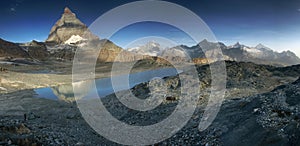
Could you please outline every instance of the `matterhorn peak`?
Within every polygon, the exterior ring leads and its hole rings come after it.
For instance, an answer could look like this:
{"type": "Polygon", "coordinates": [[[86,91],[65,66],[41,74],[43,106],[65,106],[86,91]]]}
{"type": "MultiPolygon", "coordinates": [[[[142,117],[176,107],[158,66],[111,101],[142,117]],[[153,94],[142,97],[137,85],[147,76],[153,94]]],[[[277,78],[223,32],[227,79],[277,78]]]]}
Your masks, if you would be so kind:
{"type": "Polygon", "coordinates": [[[73,18],[76,18],[77,20],[75,13],[74,13],[67,7],[64,8],[64,13],[62,15],[62,19],[68,17],[75,19],[73,18]]]}
{"type": "Polygon", "coordinates": [[[67,7],[65,7],[64,12],[64,14],[73,14],[71,10],[67,7]]]}
{"type": "Polygon", "coordinates": [[[68,7],[64,7],[64,12],[61,17],[55,24],[52,28],[46,41],[47,43],[62,44],[66,43],[68,41],[68,42],[72,41],[72,43],[75,39],[73,38],[78,38],[80,37],[84,39],[85,39],[86,36],[93,38],[98,38],[91,34],[86,25],[79,20],[76,16],[76,14],[71,11],[68,7]],[[70,40],[68,39],[72,38],[72,40],[70,40]]]}

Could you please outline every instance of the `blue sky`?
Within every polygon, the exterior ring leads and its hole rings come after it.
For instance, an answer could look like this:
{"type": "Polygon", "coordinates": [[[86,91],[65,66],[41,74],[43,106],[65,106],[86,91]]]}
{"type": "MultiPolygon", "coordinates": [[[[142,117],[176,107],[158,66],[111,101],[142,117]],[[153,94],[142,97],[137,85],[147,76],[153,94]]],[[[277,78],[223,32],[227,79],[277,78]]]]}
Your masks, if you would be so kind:
{"type": "Polygon", "coordinates": [[[164,43],[164,40],[158,39],[160,38],[164,38],[168,39],[173,42],[171,46],[164,46],[167,47],[172,47],[178,45],[183,44],[191,46],[196,44],[199,42],[196,42],[187,34],[181,30],[171,25],[163,23],[157,22],[152,22],[146,21],[148,22],[141,22],[132,24],[121,29],[113,35],[110,39],[118,45],[125,47],[132,42],[135,41],[139,40],[140,38],[144,38],[142,42],[137,42],[137,44],[142,45],[144,45],[140,43],[145,43],[145,41],[149,41],[149,42],[153,41],[159,43],[164,43]],[[159,40],[161,41],[163,42],[159,42],[159,40]],[[154,38],[157,37],[157,39],[154,38]]]}
{"type": "MultiPolygon", "coordinates": [[[[238,42],[251,46],[261,43],[278,51],[287,50],[291,50],[300,56],[300,4],[300,0],[290,0],[288,1],[278,0],[190,0],[186,1],[180,0],[169,0],[191,10],[202,18],[215,34],[218,40],[228,45],[238,42]]],[[[18,42],[27,42],[33,40],[45,41],[52,26],[60,17],[65,6],[70,7],[72,11],[76,13],[78,18],[87,25],[89,25],[100,16],[104,13],[115,7],[133,1],[131,0],[112,0],[108,1],[90,0],[53,0],[49,1],[33,0],[11,0],[7,1],[1,1],[1,10],[0,37],[9,41],[18,42]]],[[[130,26],[116,35],[113,41],[120,45],[124,44],[132,39],[149,35],[157,35],[165,37],[169,37],[178,38],[177,42],[189,44],[192,42],[187,39],[182,39],[183,34],[170,26],[152,23],[152,27],[157,29],[153,31],[148,30],[150,24],[136,25],[130,26]],[[132,33],[133,30],[138,30],[138,33],[132,33]]]]}

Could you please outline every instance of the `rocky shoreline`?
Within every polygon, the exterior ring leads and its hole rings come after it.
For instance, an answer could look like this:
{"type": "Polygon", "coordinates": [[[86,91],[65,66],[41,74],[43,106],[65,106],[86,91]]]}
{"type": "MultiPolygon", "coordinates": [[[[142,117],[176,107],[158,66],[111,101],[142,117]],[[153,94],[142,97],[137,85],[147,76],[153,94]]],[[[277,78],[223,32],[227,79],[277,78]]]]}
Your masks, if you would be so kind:
{"type": "MultiPolygon", "coordinates": [[[[198,127],[209,93],[206,89],[210,86],[209,68],[208,66],[197,66],[198,74],[203,84],[202,88],[201,97],[195,112],[187,125],[172,137],[157,144],[160,145],[269,145],[298,145],[300,144],[298,127],[300,123],[299,99],[300,95],[299,89],[300,83],[297,79],[300,75],[299,66],[280,68],[258,65],[251,63],[226,62],[228,75],[227,90],[226,98],[217,117],[209,128],[202,132],[199,132],[198,127]]],[[[35,93],[32,89],[16,91],[5,94],[1,94],[0,103],[1,110],[0,123],[0,144],[5,145],[114,145],[118,145],[97,134],[86,122],[82,117],[77,107],[76,103],[68,103],[40,98],[33,98],[35,93]],[[26,119],[23,118],[26,113],[26,119]]],[[[180,82],[177,77],[164,78],[169,91],[174,96],[165,99],[161,106],[147,114],[128,109],[117,100],[113,94],[101,99],[109,111],[117,118],[127,123],[134,125],[146,125],[153,124],[165,118],[173,111],[177,104],[178,98],[176,91],[180,90],[180,82]]],[[[149,95],[149,90],[146,83],[135,86],[131,91],[140,98],[147,98],[149,95]]]]}

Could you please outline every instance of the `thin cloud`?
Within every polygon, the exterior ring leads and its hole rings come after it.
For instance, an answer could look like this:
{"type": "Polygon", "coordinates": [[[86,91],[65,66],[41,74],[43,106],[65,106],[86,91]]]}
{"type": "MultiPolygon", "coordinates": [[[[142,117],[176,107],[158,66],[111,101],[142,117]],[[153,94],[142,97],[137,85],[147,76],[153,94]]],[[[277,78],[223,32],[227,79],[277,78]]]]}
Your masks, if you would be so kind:
{"type": "Polygon", "coordinates": [[[13,6],[12,8],[10,8],[11,13],[12,12],[16,12],[16,10],[13,6]]]}

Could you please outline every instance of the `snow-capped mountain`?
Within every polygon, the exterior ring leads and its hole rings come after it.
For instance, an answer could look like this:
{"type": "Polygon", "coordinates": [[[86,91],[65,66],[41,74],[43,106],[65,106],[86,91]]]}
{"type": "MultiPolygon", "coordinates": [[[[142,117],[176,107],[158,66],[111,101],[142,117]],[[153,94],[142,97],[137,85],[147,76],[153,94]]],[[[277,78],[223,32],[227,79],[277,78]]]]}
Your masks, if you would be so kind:
{"type": "Polygon", "coordinates": [[[186,46],[182,46],[184,45],[175,47],[171,48],[168,48],[162,51],[161,56],[162,57],[170,61],[176,61],[174,62],[183,61],[190,61],[191,59],[187,53],[187,51],[186,46]]]}
{"type": "Polygon", "coordinates": [[[222,50],[224,55],[228,56],[233,59],[232,60],[236,61],[253,62],[259,64],[266,64],[280,66],[286,66],[291,65],[300,64],[300,59],[293,53],[289,51],[278,53],[280,52],[275,51],[261,44],[256,45],[258,46],[253,47],[245,46],[246,45],[241,45],[238,43],[232,46],[229,46],[225,49],[222,50]]]}
{"type": "Polygon", "coordinates": [[[145,44],[146,45],[141,45],[137,47],[127,49],[127,51],[133,52],[134,53],[143,55],[156,56],[164,58],[170,61],[175,61],[192,60],[187,58],[189,58],[187,54],[188,47],[183,45],[170,48],[162,48],[162,46],[158,43],[152,41],[145,44]]]}
{"type": "Polygon", "coordinates": [[[77,18],[75,13],[73,13],[67,6],[64,10],[64,12],[61,17],[55,24],[51,29],[48,37],[45,42],[48,44],[68,44],[72,43],[77,40],[85,38],[92,39],[98,39],[98,37],[92,34],[89,30],[87,26],[77,18]]]}
{"type": "Polygon", "coordinates": [[[128,51],[139,54],[143,55],[156,56],[160,56],[161,54],[161,50],[162,52],[163,48],[161,48],[160,44],[156,43],[152,41],[153,42],[148,42],[147,44],[136,47],[131,48],[127,49],[128,51]]]}
{"type": "Polygon", "coordinates": [[[198,44],[194,46],[189,47],[184,45],[176,46],[171,48],[163,49],[159,49],[157,43],[152,42],[142,47],[134,48],[130,49],[131,52],[140,53],[146,55],[156,56],[160,56],[168,59],[180,61],[184,60],[188,61],[192,59],[199,58],[207,58],[213,60],[212,56],[217,56],[218,59],[223,58],[224,60],[228,60],[242,62],[251,62],[259,64],[265,64],[279,66],[287,66],[291,65],[300,64],[300,60],[294,53],[290,51],[278,52],[272,50],[272,49],[260,44],[254,47],[250,47],[239,43],[239,42],[235,44],[230,46],[226,46],[226,45],[220,42],[211,42],[204,40],[198,44]],[[215,48],[221,49],[223,56],[215,52],[215,48]]]}

